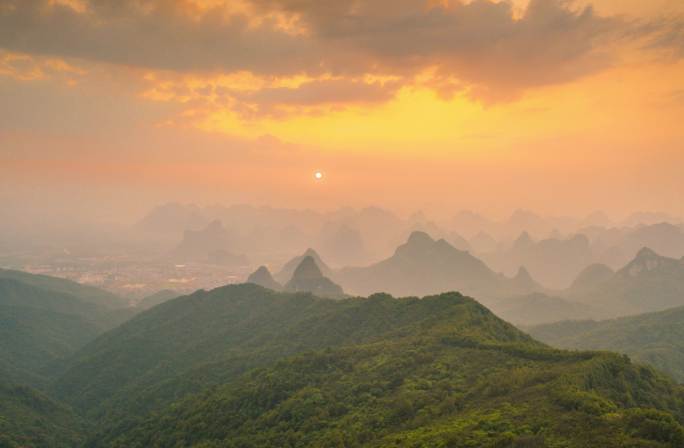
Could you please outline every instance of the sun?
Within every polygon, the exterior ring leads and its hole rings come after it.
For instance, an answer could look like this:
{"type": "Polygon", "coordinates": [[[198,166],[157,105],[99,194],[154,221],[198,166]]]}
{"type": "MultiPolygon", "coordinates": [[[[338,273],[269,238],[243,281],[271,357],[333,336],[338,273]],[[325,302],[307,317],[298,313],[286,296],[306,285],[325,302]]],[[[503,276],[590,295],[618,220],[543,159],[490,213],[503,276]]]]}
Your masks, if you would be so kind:
{"type": "Polygon", "coordinates": [[[322,172],[320,171],[316,171],[314,174],[314,178],[319,181],[323,179],[324,176],[322,172]]]}

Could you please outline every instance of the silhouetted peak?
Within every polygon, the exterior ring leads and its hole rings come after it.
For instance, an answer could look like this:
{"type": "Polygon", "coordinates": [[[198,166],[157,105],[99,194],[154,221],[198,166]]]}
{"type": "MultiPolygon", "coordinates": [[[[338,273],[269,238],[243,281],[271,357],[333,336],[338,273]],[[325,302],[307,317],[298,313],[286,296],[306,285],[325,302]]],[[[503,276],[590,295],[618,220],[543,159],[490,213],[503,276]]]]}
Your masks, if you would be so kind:
{"type": "Polygon", "coordinates": [[[604,264],[596,263],[587,267],[582,271],[578,275],[570,288],[586,288],[593,287],[606,281],[616,274],[610,267],[604,264]]]}
{"type": "Polygon", "coordinates": [[[643,247],[637,254],[635,258],[635,261],[661,258],[661,256],[651,249],[647,247],[643,247]]]}
{"type": "Polygon", "coordinates": [[[325,297],[340,298],[344,297],[344,292],[341,287],[333,282],[328,278],[324,276],[312,256],[306,256],[297,267],[291,279],[285,286],[285,291],[296,292],[309,292],[321,297],[325,297]]]}
{"type": "Polygon", "coordinates": [[[265,266],[260,266],[257,270],[250,275],[247,280],[247,283],[251,283],[271,289],[277,290],[281,288],[281,286],[273,277],[269,269],[265,266]]]}
{"type": "Polygon", "coordinates": [[[415,231],[410,234],[406,244],[411,247],[427,247],[433,245],[434,241],[427,233],[420,231],[415,231]]]}
{"type": "Polygon", "coordinates": [[[269,270],[266,266],[261,266],[249,276],[249,279],[273,279],[271,274],[269,270]]]}
{"type": "Polygon", "coordinates": [[[634,260],[626,266],[622,271],[625,272],[630,276],[634,277],[645,272],[655,271],[672,260],[665,257],[661,256],[651,249],[647,247],[643,247],[637,254],[634,260]]]}
{"type": "Polygon", "coordinates": [[[514,278],[517,281],[533,281],[532,277],[531,276],[525,266],[520,266],[516,275],[514,278]]]}
{"type": "Polygon", "coordinates": [[[319,254],[313,249],[311,248],[309,248],[304,252],[303,257],[311,257],[315,260],[320,258],[319,254]]]}
{"type": "Polygon", "coordinates": [[[223,223],[219,220],[213,220],[208,225],[207,224],[206,231],[211,232],[220,232],[224,230],[223,223]]]}
{"type": "Polygon", "coordinates": [[[320,269],[312,256],[305,256],[295,270],[293,275],[293,279],[311,279],[324,277],[320,269]]]}
{"type": "Polygon", "coordinates": [[[530,235],[527,231],[523,231],[515,241],[514,246],[518,248],[523,247],[528,247],[533,245],[534,243],[530,235]]]}

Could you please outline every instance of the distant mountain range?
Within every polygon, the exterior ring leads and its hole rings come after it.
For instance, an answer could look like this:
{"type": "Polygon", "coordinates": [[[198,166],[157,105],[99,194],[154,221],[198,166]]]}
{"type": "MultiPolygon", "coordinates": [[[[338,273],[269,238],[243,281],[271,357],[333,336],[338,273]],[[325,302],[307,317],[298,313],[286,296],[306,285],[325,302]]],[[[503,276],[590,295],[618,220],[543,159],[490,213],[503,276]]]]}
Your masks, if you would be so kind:
{"type": "Polygon", "coordinates": [[[181,260],[187,260],[202,261],[208,263],[231,266],[245,266],[249,264],[248,258],[244,255],[236,254],[232,251],[236,244],[234,239],[224,227],[220,221],[216,220],[208,224],[205,228],[196,231],[192,230],[186,230],[180,243],[173,252],[174,257],[181,260]]]}
{"type": "Polygon", "coordinates": [[[367,267],[347,268],[334,272],[333,277],[349,292],[364,295],[380,292],[386,292],[400,296],[419,296],[454,290],[478,297],[487,303],[493,299],[534,292],[539,288],[533,280],[523,274],[525,278],[512,279],[496,273],[487,267],[485,263],[467,252],[456,249],[444,239],[435,240],[423,232],[413,232],[406,243],[398,247],[392,257],[367,267]]]}
{"type": "Polygon", "coordinates": [[[571,288],[565,292],[565,296],[577,302],[599,306],[617,316],[662,310],[684,305],[684,259],[674,259],[661,256],[650,249],[644,247],[633,260],[624,267],[611,275],[609,270],[604,267],[600,268],[595,266],[589,269],[595,272],[582,274],[571,288]],[[587,282],[588,277],[592,277],[592,282],[587,282]]]}

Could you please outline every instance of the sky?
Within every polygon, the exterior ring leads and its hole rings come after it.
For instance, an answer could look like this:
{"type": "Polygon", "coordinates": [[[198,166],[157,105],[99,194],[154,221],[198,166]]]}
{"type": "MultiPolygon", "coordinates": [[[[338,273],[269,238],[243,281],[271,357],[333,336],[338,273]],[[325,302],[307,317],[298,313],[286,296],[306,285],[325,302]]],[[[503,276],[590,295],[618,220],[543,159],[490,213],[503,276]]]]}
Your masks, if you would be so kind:
{"type": "Polygon", "coordinates": [[[618,218],[636,210],[656,210],[684,216],[684,3],[680,0],[335,0],[0,0],[0,201],[70,213],[135,214],[159,202],[252,203],[287,207],[327,209],[381,205],[404,213],[419,209],[444,216],[464,208],[499,216],[520,207],[550,214],[586,214],[598,209],[618,218]]]}

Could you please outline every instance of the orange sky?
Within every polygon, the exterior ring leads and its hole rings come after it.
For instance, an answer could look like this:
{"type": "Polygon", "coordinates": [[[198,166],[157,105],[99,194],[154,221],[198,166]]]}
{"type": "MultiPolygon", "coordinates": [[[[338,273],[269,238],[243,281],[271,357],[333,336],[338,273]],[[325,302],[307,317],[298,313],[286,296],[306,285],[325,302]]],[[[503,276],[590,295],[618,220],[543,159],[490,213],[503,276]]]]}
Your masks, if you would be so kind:
{"type": "Polygon", "coordinates": [[[549,213],[583,214],[598,209],[618,216],[634,210],[662,210],[684,216],[684,129],[684,3],[678,0],[639,1],[633,0],[524,0],[504,1],[342,0],[335,2],[281,0],[199,1],[0,0],[0,161],[3,171],[0,200],[38,192],[49,200],[58,184],[62,200],[74,195],[141,208],[157,201],[254,202],[297,207],[322,207],[382,205],[402,211],[417,209],[446,214],[465,207],[500,214],[521,206],[549,213]],[[327,175],[323,182],[312,182],[312,173],[319,168],[327,175]]]}

